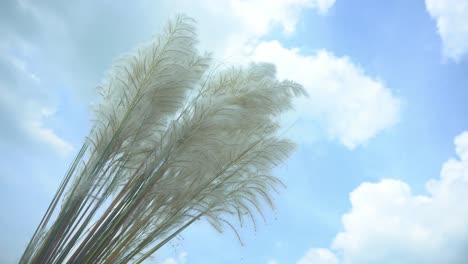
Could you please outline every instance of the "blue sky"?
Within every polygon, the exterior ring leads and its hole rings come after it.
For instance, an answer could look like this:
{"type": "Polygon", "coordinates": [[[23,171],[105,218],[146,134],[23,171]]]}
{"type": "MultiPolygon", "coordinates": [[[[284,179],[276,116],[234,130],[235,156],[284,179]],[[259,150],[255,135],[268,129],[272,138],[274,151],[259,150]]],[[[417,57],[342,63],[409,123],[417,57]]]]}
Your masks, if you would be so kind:
{"type": "Polygon", "coordinates": [[[94,88],[102,79],[116,56],[151,38],[171,16],[182,11],[199,21],[200,49],[213,51],[217,60],[241,64],[251,61],[268,61],[276,64],[280,78],[289,78],[302,84],[311,96],[297,102],[296,111],[288,114],[285,121],[299,120],[288,135],[298,142],[298,149],[289,160],[274,172],[289,186],[274,198],[278,208],[267,213],[267,224],[257,228],[247,227],[240,232],[245,246],[241,246],[233,233],[218,234],[205,223],[197,223],[163,249],[150,263],[178,264],[187,263],[299,264],[396,263],[468,263],[468,208],[463,203],[468,197],[468,107],[468,0],[404,0],[382,1],[360,0],[281,0],[169,1],[135,1],[131,5],[123,1],[83,1],[78,4],[67,4],[54,0],[47,1],[7,0],[0,3],[0,147],[2,151],[0,162],[0,263],[15,263],[40,220],[68,165],[89,131],[92,117],[90,106],[100,101],[94,88]]]}

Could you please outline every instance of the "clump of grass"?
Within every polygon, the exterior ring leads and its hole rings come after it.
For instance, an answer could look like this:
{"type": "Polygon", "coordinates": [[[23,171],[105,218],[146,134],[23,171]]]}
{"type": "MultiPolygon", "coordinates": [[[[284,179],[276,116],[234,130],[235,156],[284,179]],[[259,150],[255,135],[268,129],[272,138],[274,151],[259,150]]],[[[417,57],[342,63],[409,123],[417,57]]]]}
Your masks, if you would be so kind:
{"type": "Polygon", "coordinates": [[[19,263],[140,263],[198,219],[204,219],[220,232],[225,226],[237,230],[230,221],[235,216],[241,225],[246,217],[255,224],[255,210],[262,214],[261,200],[273,207],[270,195],[282,183],[270,173],[272,168],[287,158],[294,145],[279,135],[278,115],[291,107],[292,97],[305,94],[302,87],[294,82],[276,80],[274,66],[269,64],[252,64],[247,67],[234,67],[224,70],[210,69],[210,55],[201,55],[195,47],[197,40],[193,19],[181,15],[168,24],[163,34],[150,43],[117,61],[104,84],[100,88],[102,102],[97,108],[94,126],[67,173],[19,263]]]}

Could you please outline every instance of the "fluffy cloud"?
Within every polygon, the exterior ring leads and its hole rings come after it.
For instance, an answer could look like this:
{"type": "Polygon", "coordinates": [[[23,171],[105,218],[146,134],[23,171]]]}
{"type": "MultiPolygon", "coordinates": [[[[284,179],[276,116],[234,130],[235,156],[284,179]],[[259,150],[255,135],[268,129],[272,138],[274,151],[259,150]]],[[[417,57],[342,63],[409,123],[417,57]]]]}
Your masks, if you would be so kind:
{"type": "Polygon", "coordinates": [[[310,249],[303,258],[298,261],[297,264],[338,264],[339,262],[337,257],[330,250],[326,249],[318,248],[314,248],[316,249],[310,249]]]}
{"type": "Polygon", "coordinates": [[[326,13],[330,7],[334,4],[335,0],[284,0],[280,1],[258,0],[248,1],[234,0],[230,3],[235,15],[240,18],[241,23],[245,24],[245,31],[250,31],[258,35],[263,35],[267,33],[272,25],[279,24],[285,33],[289,34],[295,31],[296,24],[301,10],[305,8],[313,8],[317,9],[322,13],[326,13]]]}
{"type": "Polygon", "coordinates": [[[55,131],[49,128],[44,127],[42,120],[34,120],[27,123],[27,128],[32,137],[36,139],[53,147],[60,155],[65,156],[73,151],[73,146],[68,142],[55,133],[55,131]]]}
{"type": "MultiPolygon", "coordinates": [[[[336,0],[278,0],[274,1],[262,0],[252,0],[248,1],[240,0],[226,0],[222,1],[210,0],[193,1],[187,0],[168,1],[163,1],[162,8],[167,8],[166,13],[183,12],[188,14],[196,18],[200,26],[200,36],[202,49],[206,49],[215,52],[215,56],[222,61],[238,62],[244,60],[244,52],[249,50],[258,43],[259,39],[266,35],[276,28],[280,28],[287,36],[295,32],[297,22],[300,18],[301,14],[304,10],[314,10],[325,15],[334,4],[336,0]]],[[[160,2],[157,7],[161,9],[160,2]]]]}
{"type": "MultiPolygon", "coordinates": [[[[261,42],[260,38],[276,26],[280,26],[287,35],[294,31],[300,12],[306,8],[313,8],[324,14],[334,5],[335,0],[300,0],[268,1],[264,0],[244,1],[236,0],[214,4],[207,0],[197,6],[183,5],[197,14],[199,7],[217,14],[229,9],[233,11],[219,22],[213,25],[211,17],[199,16],[200,27],[207,32],[227,32],[222,28],[231,28],[223,38],[226,42],[220,45],[217,39],[209,43],[218,43],[218,47],[208,46],[209,49],[216,50],[222,61],[247,62],[251,60],[272,62],[276,64],[280,77],[294,80],[304,85],[310,95],[309,99],[298,102],[301,121],[291,130],[292,136],[302,142],[309,143],[321,138],[320,134],[325,130],[328,137],[338,140],[347,147],[351,149],[363,144],[383,130],[395,124],[399,118],[400,102],[382,82],[365,74],[363,70],[346,57],[336,57],[330,51],[322,50],[311,56],[302,56],[298,49],[286,49],[277,41],[261,42]]],[[[202,40],[212,38],[201,32],[202,40]]]]}
{"type": "MultiPolygon", "coordinates": [[[[335,138],[351,149],[365,142],[398,120],[399,102],[379,80],[368,76],[348,58],[335,56],[330,52],[323,50],[312,56],[301,56],[297,49],[287,50],[277,42],[261,43],[261,38],[276,28],[281,28],[287,34],[293,33],[302,12],[308,8],[324,14],[334,5],[335,0],[287,0],[277,1],[255,0],[251,1],[233,0],[217,1],[211,0],[191,1],[187,0],[163,1],[153,3],[136,1],[130,8],[126,4],[114,3],[111,8],[110,3],[85,1],[75,5],[62,5],[61,1],[35,2],[23,0],[12,4],[2,3],[0,7],[13,15],[0,18],[3,25],[0,29],[11,43],[11,47],[26,46],[35,51],[29,54],[28,61],[39,62],[42,70],[23,77],[41,82],[36,84],[47,92],[49,96],[58,92],[47,87],[55,87],[46,79],[55,79],[88,101],[95,96],[94,88],[117,55],[129,50],[136,44],[146,40],[160,28],[170,16],[178,12],[184,12],[196,18],[199,24],[201,50],[215,50],[215,57],[223,61],[245,61],[249,59],[270,61],[276,64],[281,75],[304,84],[311,96],[300,108],[307,124],[319,124],[331,138],[335,138]]],[[[34,129],[48,142],[67,150],[65,141],[61,141],[43,126],[29,122],[29,127],[34,129]]],[[[311,138],[310,130],[317,131],[316,127],[299,123],[298,127],[305,126],[300,138],[311,138]]],[[[38,98],[31,98],[46,107],[55,103],[44,103],[38,98]]],[[[16,53],[5,48],[2,52],[16,53]]]]}
{"type": "Polygon", "coordinates": [[[427,195],[417,195],[411,192],[411,188],[407,183],[398,180],[386,179],[376,183],[363,183],[350,194],[352,208],[350,212],[344,215],[342,219],[344,230],[337,234],[331,247],[341,254],[343,264],[354,263],[381,263],[385,264],[396,263],[406,264],[419,263],[435,264],[442,263],[453,263],[457,264],[468,263],[468,255],[466,249],[468,245],[468,208],[465,203],[468,199],[468,131],[454,138],[458,158],[449,159],[442,167],[440,178],[428,181],[426,185],[427,195]]]}
{"type": "MultiPolygon", "coordinates": [[[[327,131],[330,137],[336,138],[347,147],[352,149],[368,140],[384,129],[396,123],[399,117],[400,102],[382,82],[365,74],[363,70],[346,57],[338,57],[325,50],[321,50],[310,56],[301,55],[298,49],[286,49],[277,41],[259,43],[253,52],[251,59],[258,61],[266,61],[275,63],[280,77],[294,80],[304,85],[310,97],[300,102],[298,109],[303,119],[310,123],[318,120],[327,131]]],[[[301,137],[306,138],[307,134],[303,133],[301,137]]]]}
{"type": "Polygon", "coordinates": [[[457,61],[468,52],[468,0],[425,0],[426,8],[429,13],[437,22],[437,29],[443,44],[443,52],[446,57],[457,61]]]}
{"type": "Polygon", "coordinates": [[[37,91],[26,89],[26,87],[37,88],[40,83],[40,79],[32,72],[28,69],[28,65],[25,61],[13,56],[0,56],[0,67],[3,65],[12,65],[12,73],[0,72],[0,77],[2,77],[0,84],[0,120],[5,127],[0,133],[1,137],[0,144],[7,144],[32,145],[39,143],[50,147],[60,155],[65,156],[70,153],[73,149],[72,145],[60,136],[52,129],[45,125],[45,121],[55,114],[47,104],[50,102],[45,98],[38,100],[41,96],[37,91]]]}

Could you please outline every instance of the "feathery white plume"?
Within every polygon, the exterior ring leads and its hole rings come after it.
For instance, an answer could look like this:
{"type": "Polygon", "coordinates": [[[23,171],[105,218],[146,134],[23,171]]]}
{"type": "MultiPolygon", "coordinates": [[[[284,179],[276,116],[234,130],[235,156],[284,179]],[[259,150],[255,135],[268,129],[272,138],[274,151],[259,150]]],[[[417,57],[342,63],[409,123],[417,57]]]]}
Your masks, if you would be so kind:
{"type": "Polygon", "coordinates": [[[209,68],[210,55],[200,55],[196,48],[196,35],[193,19],[180,15],[167,26],[163,34],[152,42],[139,48],[137,52],[119,59],[100,89],[103,100],[96,110],[96,123],[65,178],[22,258],[20,263],[114,263],[141,262],[196,220],[205,219],[221,232],[226,226],[235,229],[234,224],[229,221],[234,215],[242,226],[245,216],[255,224],[255,210],[262,215],[261,200],[273,207],[270,194],[281,182],[271,174],[272,168],[285,160],[293,149],[293,143],[279,136],[279,114],[292,107],[293,97],[305,94],[301,86],[292,81],[277,81],[274,66],[270,64],[252,64],[245,68],[232,67],[221,71],[209,68]]]}

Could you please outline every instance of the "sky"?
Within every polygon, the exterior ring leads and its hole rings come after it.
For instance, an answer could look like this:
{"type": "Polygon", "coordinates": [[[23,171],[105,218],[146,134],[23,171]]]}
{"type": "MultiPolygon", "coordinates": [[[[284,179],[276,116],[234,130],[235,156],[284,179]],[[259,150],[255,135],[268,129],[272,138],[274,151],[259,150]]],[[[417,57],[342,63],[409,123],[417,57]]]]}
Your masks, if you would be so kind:
{"type": "Polygon", "coordinates": [[[310,97],[297,100],[295,110],[284,119],[297,121],[287,135],[298,143],[297,151],[274,172],[288,187],[275,197],[276,209],[266,212],[267,223],[240,230],[243,247],[232,232],[219,234],[204,222],[197,222],[161,250],[148,263],[179,264],[201,263],[252,264],[351,264],[468,263],[468,208],[464,202],[468,199],[468,38],[468,0],[400,0],[384,1],[362,0],[180,0],[94,1],[88,0],[71,3],[60,1],[5,0],[0,2],[0,150],[0,263],[16,263],[39,222],[68,166],[80,147],[92,124],[92,106],[100,101],[95,88],[101,81],[115,58],[157,35],[167,20],[179,13],[184,13],[198,20],[199,50],[213,51],[216,61],[242,65],[252,61],[264,61],[276,64],[279,79],[292,79],[303,85],[310,97]]]}

